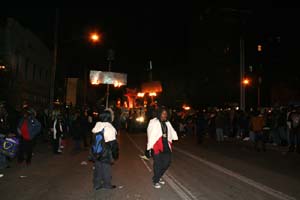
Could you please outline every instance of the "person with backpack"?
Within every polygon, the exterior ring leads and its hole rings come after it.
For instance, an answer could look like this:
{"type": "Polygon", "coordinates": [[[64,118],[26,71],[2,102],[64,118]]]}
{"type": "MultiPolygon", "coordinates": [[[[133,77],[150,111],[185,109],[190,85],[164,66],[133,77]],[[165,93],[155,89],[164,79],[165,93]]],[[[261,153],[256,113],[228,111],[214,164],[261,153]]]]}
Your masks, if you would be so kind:
{"type": "Polygon", "coordinates": [[[152,156],[154,161],[153,166],[154,175],[152,179],[154,188],[159,189],[165,182],[161,179],[162,177],[169,167],[171,162],[172,142],[179,139],[176,132],[168,120],[168,114],[166,109],[164,108],[159,110],[157,117],[150,120],[147,130],[148,141],[145,156],[149,158],[152,156]]]}
{"type": "Polygon", "coordinates": [[[290,125],[289,129],[290,128],[289,134],[290,144],[288,152],[293,152],[295,151],[295,147],[296,145],[296,150],[299,154],[300,152],[300,106],[298,106],[295,110],[294,108],[290,114],[289,113],[288,120],[290,125]]]}
{"type": "Polygon", "coordinates": [[[112,178],[112,167],[113,161],[118,159],[118,145],[116,137],[118,133],[111,123],[112,123],[112,116],[110,111],[106,110],[100,114],[100,121],[96,123],[95,127],[92,129],[93,137],[93,141],[91,149],[91,154],[94,161],[94,165],[95,169],[94,170],[93,180],[94,190],[98,190],[102,188],[105,189],[114,189],[117,187],[111,184],[112,178]]]}
{"type": "Polygon", "coordinates": [[[30,165],[31,163],[33,148],[33,140],[37,134],[41,131],[41,125],[39,121],[34,117],[34,114],[29,112],[28,108],[25,108],[23,112],[23,116],[20,121],[17,130],[20,137],[20,142],[18,160],[19,164],[23,163],[24,159],[26,160],[26,165],[30,165]],[[25,156],[27,158],[24,158],[24,154],[25,156]]]}

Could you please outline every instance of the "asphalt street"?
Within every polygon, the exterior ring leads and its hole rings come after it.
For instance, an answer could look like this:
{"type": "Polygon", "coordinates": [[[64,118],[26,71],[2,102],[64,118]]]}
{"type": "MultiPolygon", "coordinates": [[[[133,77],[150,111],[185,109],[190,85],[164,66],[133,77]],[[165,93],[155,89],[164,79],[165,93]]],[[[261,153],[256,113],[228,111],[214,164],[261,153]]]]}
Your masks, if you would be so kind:
{"type": "Polygon", "coordinates": [[[147,161],[140,158],[144,151],[146,143],[146,133],[134,134],[121,133],[118,138],[120,145],[120,158],[113,166],[113,183],[117,185],[117,189],[93,191],[92,184],[93,163],[87,162],[88,150],[76,154],[72,152],[73,141],[69,141],[63,155],[52,155],[49,146],[45,144],[37,145],[32,165],[28,167],[20,166],[13,164],[11,168],[3,171],[4,177],[0,179],[0,189],[1,199],[9,200],[18,199],[30,200],[39,199],[60,200],[95,199],[143,199],[147,200],[166,199],[178,200],[183,199],[192,200],[196,199],[223,200],[232,199],[251,200],[300,199],[300,175],[299,170],[300,156],[296,154],[285,154],[278,150],[271,149],[266,152],[255,152],[251,146],[238,142],[229,141],[219,144],[208,139],[201,145],[197,145],[194,137],[188,137],[175,142],[172,158],[172,164],[164,178],[167,184],[160,189],[154,189],[151,182],[152,172],[152,160],[147,161]]]}

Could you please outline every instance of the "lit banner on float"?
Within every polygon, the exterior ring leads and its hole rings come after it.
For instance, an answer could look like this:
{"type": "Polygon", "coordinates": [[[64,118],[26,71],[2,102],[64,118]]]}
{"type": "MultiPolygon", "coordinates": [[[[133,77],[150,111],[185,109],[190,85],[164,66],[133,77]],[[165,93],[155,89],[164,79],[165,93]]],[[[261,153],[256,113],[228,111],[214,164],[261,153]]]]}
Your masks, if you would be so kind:
{"type": "Polygon", "coordinates": [[[107,84],[111,84],[116,86],[117,87],[124,86],[122,85],[127,85],[127,74],[121,73],[109,72],[105,72],[101,71],[91,70],[90,73],[90,82],[92,85],[107,84]]]}

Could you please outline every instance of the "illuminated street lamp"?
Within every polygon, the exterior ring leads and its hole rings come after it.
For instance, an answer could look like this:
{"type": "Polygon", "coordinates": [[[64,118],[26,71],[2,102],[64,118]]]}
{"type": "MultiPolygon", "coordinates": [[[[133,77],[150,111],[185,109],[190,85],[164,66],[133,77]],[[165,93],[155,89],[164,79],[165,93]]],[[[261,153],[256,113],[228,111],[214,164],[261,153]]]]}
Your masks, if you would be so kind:
{"type": "Polygon", "coordinates": [[[6,68],[6,66],[4,65],[0,65],[0,70],[5,70],[6,68]]]}
{"type": "Polygon", "coordinates": [[[262,51],[262,45],[258,45],[257,47],[257,51],[260,52],[262,51]]]}
{"type": "Polygon", "coordinates": [[[96,43],[100,42],[101,39],[101,35],[99,33],[95,32],[91,33],[90,34],[89,39],[94,43],[96,43]]]}
{"type": "Polygon", "coordinates": [[[246,86],[250,84],[250,80],[247,78],[245,78],[242,82],[244,86],[246,86]]]}

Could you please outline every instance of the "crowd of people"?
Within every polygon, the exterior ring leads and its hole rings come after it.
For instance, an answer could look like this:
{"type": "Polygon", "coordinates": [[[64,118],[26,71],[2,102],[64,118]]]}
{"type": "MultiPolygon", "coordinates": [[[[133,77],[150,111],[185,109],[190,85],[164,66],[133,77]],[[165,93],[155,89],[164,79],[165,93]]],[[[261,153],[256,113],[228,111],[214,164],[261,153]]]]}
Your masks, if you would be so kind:
{"type": "Polygon", "coordinates": [[[198,143],[202,143],[204,136],[206,135],[214,139],[218,142],[224,141],[224,138],[234,138],[253,142],[254,146],[257,151],[266,150],[266,143],[270,143],[275,146],[288,146],[288,152],[292,152],[296,149],[299,154],[300,152],[300,106],[290,106],[292,107],[268,108],[246,112],[234,108],[220,109],[214,108],[214,109],[190,112],[173,112],[171,120],[174,125],[182,137],[189,135],[197,135],[198,143]]]}
{"type": "MultiPolygon", "coordinates": [[[[105,108],[101,107],[92,111],[89,107],[84,107],[80,109],[61,105],[56,106],[52,109],[34,109],[31,105],[25,104],[18,110],[10,108],[5,102],[0,102],[0,171],[10,167],[10,162],[16,158],[18,165],[23,165],[30,166],[34,152],[34,149],[37,143],[48,143],[52,150],[53,154],[62,154],[67,140],[73,140],[71,149],[73,153],[77,153],[81,151],[88,151],[92,145],[93,139],[92,129],[99,120],[100,113],[104,112],[105,108]]],[[[114,112],[111,108],[107,110],[111,113],[112,119],[114,119],[114,112]]],[[[2,177],[4,175],[0,173],[2,177]]]]}
{"type": "MultiPolygon", "coordinates": [[[[128,128],[129,124],[122,126],[123,121],[128,124],[128,120],[122,120],[122,112],[102,107],[95,110],[85,107],[81,109],[64,106],[58,106],[53,109],[36,110],[26,104],[18,111],[9,108],[4,102],[0,102],[0,171],[8,167],[11,160],[16,157],[19,165],[30,166],[37,141],[42,141],[51,144],[52,153],[56,155],[63,153],[67,139],[73,139],[72,152],[77,153],[83,150],[90,150],[89,159],[95,163],[94,178],[94,189],[106,188],[111,189],[116,188],[111,183],[111,165],[118,157],[118,145],[116,137],[119,128],[128,128]]],[[[253,142],[256,151],[266,151],[266,142],[276,146],[286,146],[289,152],[300,152],[300,105],[286,108],[268,108],[246,112],[235,108],[222,109],[218,108],[198,111],[186,110],[181,111],[162,109],[153,108],[144,113],[147,120],[146,125],[150,121],[147,131],[148,143],[145,155],[153,154],[154,162],[154,173],[153,182],[155,188],[160,188],[164,181],[160,178],[168,168],[170,164],[172,141],[178,139],[177,135],[182,138],[189,136],[196,136],[200,145],[206,137],[211,138],[221,143],[227,138],[237,139],[253,142]]],[[[0,173],[0,177],[4,175],[0,173]]]]}

